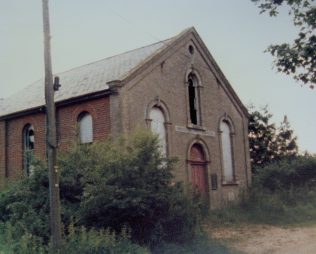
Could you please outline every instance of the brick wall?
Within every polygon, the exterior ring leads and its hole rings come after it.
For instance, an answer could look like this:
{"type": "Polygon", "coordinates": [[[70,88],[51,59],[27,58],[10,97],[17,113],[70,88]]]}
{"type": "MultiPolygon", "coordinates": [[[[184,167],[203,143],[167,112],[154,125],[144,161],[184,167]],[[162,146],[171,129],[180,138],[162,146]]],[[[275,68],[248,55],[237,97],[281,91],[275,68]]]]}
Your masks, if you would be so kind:
{"type": "Polygon", "coordinates": [[[191,37],[183,41],[151,64],[140,74],[122,88],[123,131],[128,133],[138,126],[146,127],[146,113],[153,102],[158,100],[160,104],[164,104],[170,118],[167,128],[168,151],[171,156],[176,156],[179,160],[176,167],[175,174],[176,178],[185,182],[190,182],[191,168],[187,161],[190,148],[195,141],[202,144],[209,162],[207,166],[207,173],[209,181],[212,174],[216,174],[218,181],[218,190],[209,189],[210,199],[210,204],[212,208],[220,207],[228,201],[237,199],[240,190],[247,187],[247,173],[250,177],[249,155],[247,134],[245,130],[247,125],[247,118],[240,105],[234,98],[223,82],[218,79],[207,63],[207,57],[195,39],[191,37]],[[235,129],[235,134],[233,138],[234,167],[237,182],[233,184],[225,184],[223,180],[222,153],[220,145],[219,122],[226,115],[231,119],[235,129]],[[198,76],[201,87],[199,88],[200,94],[201,117],[202,121],[201,128],[191,128],[189,121],[188,89],[185,76],[192,71],[198,76]],[[195,45],[195,54],[191,55],[188,50],[188,45],[195,45]],[[206,133],[214,133],[209,135],[206,133]]]}
{"type": "Polygon", "coordinates": [[[33,125],[35,142],[34,151],[36,157],[43,159],[45,158],[45,115],[42,113],[38,113],[34,114],[21,117],[14,119],[7,120],[8,128],[7,138],[8,142],[8,150],[7,154],[8,166],[7,173],[8,171],[8,177],[13,178],[20,177],[23,173],[23,131],[26,125],[30,124],[33,125]]]}
{"type": "Polygon", "coordinates": [[[5,175],[5,121],[0,121],[0,154],[0,179],[3,179],[5,175]]]}
{"type": "Polygon", "coordinates": [[[110,100],[109,96],[104,98],[96,99],[89,101],[79,103],[59,108],[57,112],[58,118],[58,127],[59,147],[62,149],[66,149],[70,145],[77,140],[78,136],[78,130],[77,121],[80,114],[84,112],[88,112],[92,116],[93,122],[93,140],[104,140],[109,134],[111,129],[110,114],[110,100]]]}
{"type": "MultiPolygon", "coordinates": [[[[106,138],[110,132],[110,101],[109,97],[105,97],[84,102],[64,106],[57,109],[57,128],[59,145],[60,149],[66,149],[68,145],[76,141],[77,125],[77,120],[80,113],[87,112],[91,114],[93,121],[93,132],[94,140],[102,140],[106,138]]],[[[33,125],[35,136],[35,149],[34,147],[35,156],[42,159],[45,159],[46,150],[45,137],[45,113],[35,113],[37,114],[28,115],[7,120],[8,128],[7,138],[8,142],[7,159],[8,166],[7,170],[9,178],[15,178],[23,174],[23,130],[26,125],[29,124],[33,125]]],[[[0,177],[3,178],[5,171],[5,122],[1,120],[0,125],[0,177]]]]}

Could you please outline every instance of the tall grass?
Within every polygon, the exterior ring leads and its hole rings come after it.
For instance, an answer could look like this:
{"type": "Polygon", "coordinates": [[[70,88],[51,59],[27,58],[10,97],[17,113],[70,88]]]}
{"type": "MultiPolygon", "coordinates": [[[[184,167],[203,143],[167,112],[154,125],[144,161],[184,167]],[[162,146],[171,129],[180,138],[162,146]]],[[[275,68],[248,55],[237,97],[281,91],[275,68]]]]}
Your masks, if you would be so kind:
{"type": "MultiPolygon", "coordinates": [[[[70,233],[64,236],[61,248],[61,253],[74,254],[80,253],[83,254],[92,254],[97,253],[104,254],[108,253],[123,254],[129,253],[130,254],[146,254],[150,253],[149,250],[130,241],[130,233],[124,229],[119,236],[112,231],[108,230],[100,230],[98,231],[93,229],[89,230],[83,227],[79,228],[70,227],[68,230],[70,233]]],[[[0,253],[11,254],[40,254],[53,253],[51,247],[41,241],[41,239],[31,234],[26,233],[20,237],[15,228],[10,224],[6,224],[0,224],[0,253]]]]}
{"type": "Polygon", "coordinates": [[[211,221],[215,224],[228,225],[242,223],[259,223],[279,225],[287,225],[301,223],[316,223],[316,157],[308,156],[289,160],[287,159],[271,164],[258,170],[259,173],[254,176],[253,186],[247,194],[242,195],[242,200],[240,204],[222,209],[211,211],[210,216],[211,221]]]}

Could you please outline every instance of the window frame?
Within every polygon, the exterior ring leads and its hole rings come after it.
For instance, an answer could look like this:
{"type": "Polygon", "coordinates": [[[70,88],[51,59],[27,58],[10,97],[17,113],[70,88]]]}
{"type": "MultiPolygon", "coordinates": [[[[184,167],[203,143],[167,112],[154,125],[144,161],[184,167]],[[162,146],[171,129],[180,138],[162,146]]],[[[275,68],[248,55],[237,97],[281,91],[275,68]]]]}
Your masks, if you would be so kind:
{"type": "Polygon", "coordinates": [[[30,163],[35,152],[35,134],[34,127],[32,124],[28,123],[23,127],[22,136],[22,150],[23,170],[26,176],[30,176],[33,172],[32,165],[31,167],[30,163]],[[30,135],[30,133],[32,130],[32,135],[30,135]],[[33,140],[31,140],[31,137],[33,137],[33,140]],[[31,146],[32,143],[32,148],[31,146]]]}
{"type": "Polygon", "coordinates": [[[84,111],[80,113],[77,118],[78,132],[78,140],[80,144],[90,144],[94,142],[94,131],[93,116],[88,111],[84,111]],[[89,117],[89,130],[86,130],[87,133],[89,131],[88,139],[86,136],[87,141],[82,138],[83,136],[83,132],[82,134],[83,128],[82,130],[83,124],[82,126],[84,119],[87,117],[89,117]]]}
{"type": "Polygon", "coordinates": [[[164,112],[159,107],[155,106],[149,110],[150,128],[150,130],[156,135],[158,135],[159,141],[159,145],[160,145],[162,149],[160,151],[163,157],[167,157],[168,151],[167,131],[166,124],[166,118],[164,112]],[[161,140],[161,137],[159,132],[155,132],[153,129],[153,125],[152,125],[154,120],[151,115],[151,114],[153,111],[154,110],[159,110],[163,118],[163,122],[162,124],[164,133],[163,138],[165,140],[161,140]]]}
{"type": "Polygon", "coordinates": [[[186,93],[187,99],[186,97],[187,111],[187,127],[189,128],[201,130],[206,130],[203,126],[202,111],[201,102],[202,104],[201,91],[203,87],[201,83],[201,79],[197,71],[192,69],[191,69],[187,72],[185,80],[186,88],[186,93]],[[194,101],[195,101],[193,106],[195,106],[196,114],[196,123],[193,122],[191,114],[192,110],[190,91],[190,80],[192,80],[192,82],[194,89],[194,101]]]}
{"type": "Polygon", "coordinates": [[[150,117],[150,113],[153,107],[154,108],[158,108],[162,113],[164,117],[165,122],[164,123],[165,131],[166,151],[166,157],[168,157],[170,153],[171,149],[171,144],[172,144],[171,140],[172,136],[171,135],[172,133],[171,128],[172,124],[170,120],[170,115],[169,110],[167,106],[164,101],[161,100],[159,96],[156,96],[154,100],[150,101],[146,108],[145,117],[145,121],[147,128],[151,130],[151,124],[152,120],[150,117]]]}
{"type": "Polygon", "coordinates": [[[222,185],[237,185],[238,183],[236,176],[235,157],[234,149],[235,147],[235,140],[234,142],[235,136],[235,129],[232,120],[225,113],[225,116],[220,119],[218,126],[219,142],[220,146],[221,160],[222,183],[222,185]],[[225,174],[225,164],[224,155],[223,136],[223,132],[221,127],[222,123],[226,124],[229,130],[229,134],[228,135],[230,143],[230,149],[231,167],[232,177],[231,175],[232,180],[227,180],[227,176],[225,174]]]}

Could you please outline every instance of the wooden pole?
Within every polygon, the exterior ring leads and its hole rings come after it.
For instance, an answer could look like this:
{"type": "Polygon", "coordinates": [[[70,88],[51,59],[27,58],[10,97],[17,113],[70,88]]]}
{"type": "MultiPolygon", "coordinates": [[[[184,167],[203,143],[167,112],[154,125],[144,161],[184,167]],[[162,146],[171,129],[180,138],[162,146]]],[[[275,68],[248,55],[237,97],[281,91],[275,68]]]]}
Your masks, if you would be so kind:
{"type": "Polygon", "coordinates": [[[61,241],[61,229],[60,206],[59,179],[59,174],[57,165],[56,161],[57,155],[56,147],[57,149],[56,117],[55,110],[53,80],[51,59],[50,46],[50,35],[49,12],[48,0],[42,0],[43,14],[44,45],[45,74],[45,90],[46,112],[46,150],[48,162],[49,178],[49,188],[50,210],[50,224],[52,240],[52,246],[55,254],[60,251],[61,241]]]}

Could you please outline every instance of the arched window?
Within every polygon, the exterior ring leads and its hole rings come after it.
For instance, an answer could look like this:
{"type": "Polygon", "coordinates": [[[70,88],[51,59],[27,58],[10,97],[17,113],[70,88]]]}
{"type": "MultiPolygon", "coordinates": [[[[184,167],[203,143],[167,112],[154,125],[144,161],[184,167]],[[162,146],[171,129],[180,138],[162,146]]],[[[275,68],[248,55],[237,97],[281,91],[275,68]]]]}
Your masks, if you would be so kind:
{"type": "Polygon", "coordinates": [[[198,86],[199,84],[196,75],[195,75],[191,73],[188,77],[188,88],[189,106],[190,122],[195,125],[199,125],[201,124],[200,113],[200,104],[198,86]]]}
{"type": "Polygon", "coordinates": [[[23,132],[23,168],[25,172],[26,175],[30,175],[32,172],[31,161],[34,155],[35,141],[34,129],[32,125],[30,124],[28,124],[24,127],[23,132]]]}
{"type": "Polygon", "coordinates": [[[162,111],[158,107],[154,107],[150,110],[149,117],[151,121],[151,128],[152,132],[158,135],[159,139],[159,143],[160,151],[163,157],[166,157],[167,155],[167,138],[165,124],[165,117],[162,111]]]}
{"type": "Polygon", "coordinates": [[[224,176],[224,181],[227,182],[233,182],[234,180],[234,174],[233,157],[232,146],[231,133],[231,129],[227,121],[223,120],[220,124],[221,141],[222,153],[223,172],[224,176]]]}
{"type": "Polygon", "coordinates": [[[79,131],[79,135],[80,143],[84,144],[87,143],[92,143],[93,141],[93,124],[92,117],[89,113],[85,112],[83,113],[81,113],[78,118],[79,131]]]}

